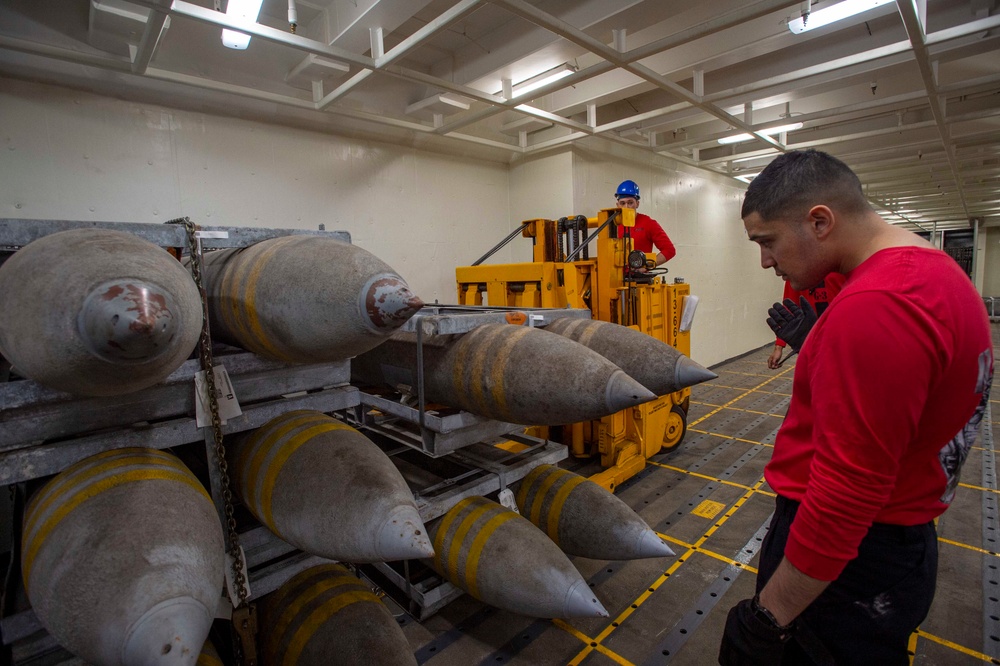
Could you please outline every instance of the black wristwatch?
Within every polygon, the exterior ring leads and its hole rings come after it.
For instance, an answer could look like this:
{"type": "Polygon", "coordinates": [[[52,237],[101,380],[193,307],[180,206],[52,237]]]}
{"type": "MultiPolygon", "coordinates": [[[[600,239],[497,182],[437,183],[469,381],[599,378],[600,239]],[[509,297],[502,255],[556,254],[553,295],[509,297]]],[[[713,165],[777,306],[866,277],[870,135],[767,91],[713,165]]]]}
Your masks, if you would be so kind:
{"type": "Polygon", "coordinates": [[[780,625],[772,613],[760,604],[759,594],[753,597],[751,601],[751,610],[756,618],[768,627],[768,629],[774,632],[774,637],[783,642],[788,640],[792,635],[795,625],[795,620],[786,625],[780,625]]]}

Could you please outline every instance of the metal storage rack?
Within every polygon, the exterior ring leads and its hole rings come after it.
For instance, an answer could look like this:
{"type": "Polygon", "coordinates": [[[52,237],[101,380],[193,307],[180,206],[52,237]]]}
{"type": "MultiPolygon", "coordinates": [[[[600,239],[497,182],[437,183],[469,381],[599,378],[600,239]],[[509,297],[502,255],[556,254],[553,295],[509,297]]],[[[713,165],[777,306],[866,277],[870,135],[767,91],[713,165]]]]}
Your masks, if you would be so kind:
{"type": "MultiPolygon", "coordinates": [[[[381,443],[408,478],[424,521],[440,516],[464,497],[493,493],[520,479],[538,464],[557,462],[567,456],[566,447],[514,434],[523,426],[499,423],[461,412],[440,418],[423,410],[422,389],[417,410],[365,393],[350,385],[350,361],[293,366],[269,361],[230,346],[214,345],[215,363],[225,365],[244,413],[222,426],[225,436],[252,429],[289,410],[310,409],[334,414],[387,439],[381,443]],[[432,457],[445,457],[451,471],[443,477],[427,472],[405,474],[408,467],[419,471],[423,465],[404,462],[402,454],[413,449],[432,457]],[[528,447],[519,453],[506,452],[483,443],[503,437],[519,440],[528,447]],[[373,408],[383,415],[376,419],[373,408]]],[[[205,443],[205,462],[211,494],[219,511],[224,517],[221,482],[210,428],[198,428],[195,419],[194,375],[200,370],[199,360],[188,360],[160,384],[131,394],[109,398],[83,398],[47,389],[30,380],[7,381],[5,368],[0,367],[0,485],[12,486],[55,474],[76,462],[103,451],[134,445],[161,449],[205,443]]],[[[327,560],[301,552],[258,525],[239,533],[248,565],[251,598],[261,598],[301,570],[327,560]]],[[[162,224],[0,219],[0,263],[18,248],[42,236],[67,229],[103,228],[127,231],[163,247],[186,248],[187,240],[183,226],[162,224]]],[[[58,646],[27,607],[0,619],[0,640],[14,649],[14,663],[79,663],[58,646]]],[[[405,325],[419,336],[466,332],[481,324],[506,320],[508,309],[428,307],[405,325]]],[[[462,592],[439,580],[414,583],[388,565],[377,565],[385,579],[405,592],[404,604],[420,619],[434,612],[462,592]]],[[[200,227],[203,248],[243,247],[270,238],[292,234],[320,235],[351,242],[347,232],[217,227],[200,227]]],[[[228,618],[232,610],[228,599],[221,593],[217,617],[228,618]]],[[[528,324],[543,322],[552,312],[529,314],[528,324]]],[[[584,316],[580,311],[565,311],[559,316],[584,316]]]]}

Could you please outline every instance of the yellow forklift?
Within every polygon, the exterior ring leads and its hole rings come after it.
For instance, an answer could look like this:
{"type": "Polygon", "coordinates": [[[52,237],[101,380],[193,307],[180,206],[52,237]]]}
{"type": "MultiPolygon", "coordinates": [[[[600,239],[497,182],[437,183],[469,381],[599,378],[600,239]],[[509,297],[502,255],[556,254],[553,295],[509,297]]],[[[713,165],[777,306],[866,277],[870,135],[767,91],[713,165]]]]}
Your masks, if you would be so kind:
{"type": "MultiPolygon", "coordinates": [[[[655,268],[655,256],[632,249],[630,230],[635,224],[635,210],[630,208],[602,209],[593,219],[581,215],[557,219],[529,219],[471,266],[456,267],[458,300],[461,305],[499,307],[587,308],[595,319],[631,327],[670,345],[685,355],[690,355],[690,339],[689,322],[698,298],[690,296],[690,286],[679,279],[667,283],[664,268],[655,268]],[[533,240],[533,262],[527,263],[481,265],[487,259],[519,235],[533,240]],[[590,244],[596,241],[596,257],[589,256],[590,244]]],[[[592,422],[540,428],[531,434],[560,441],[578,458],[600,454],[603,471],[590,478],[610,491],[643,469],[647,458],[678,447],[684,437],[691,390],[687,388],[592,422]]]]}

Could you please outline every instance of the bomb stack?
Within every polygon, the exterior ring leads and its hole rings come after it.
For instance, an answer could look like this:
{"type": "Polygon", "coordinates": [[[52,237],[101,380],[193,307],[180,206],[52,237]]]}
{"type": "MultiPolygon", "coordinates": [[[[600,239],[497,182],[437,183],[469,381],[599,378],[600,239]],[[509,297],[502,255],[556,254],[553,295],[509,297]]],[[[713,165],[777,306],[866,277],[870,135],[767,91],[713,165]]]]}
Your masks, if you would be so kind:
{"type": "MultiPolygon", "coordinates": [[[[197,477],[180,458],[158,449],[151,439],[149,447],[113,447],[69,465],[34,491],[25,512],[20,555],[25,592],[40,623],[65,649],[93,664],[213,664],[219,655],[206,639],[220,600],[226,567],[222,523],[207,490],[207,476],[197,477]]],[[[161,248],[125,231],[84,228],[48,234],[24,246],[0,266],[0,352],[23,381],[17,387],[75,409],[103,406],[158,385],[191,356],[203,329],[201,296],[187,268],[161,248]]],[[[298,409],[226,441],[236,495],[263,525],[295,547],[324,558],[361,562],[431,557],[433,550],[409,489],[386,455],[359,432],[323,413],[298,409]]],[[[422,305],[400,276],[370,253],[330,237],[305,235],[269,239],[246,247],[206,253],[202,274],[214,339],[287,364],[343,362],[345,382],[347,358],[380,344],[422,305]]],[[[181,457],[193,458],[186,446],[181,457]]]]}
{"type": "MultiPolygon", "coordinates": [[[[127,395],[160,384],[190,356],[200,337],[206,311],[214,340],[289,365],[351,361],[351,377],[356,383],[415,386],[420,363],[427,399],[493,419],[525,425],[557,425],[601,418],[715,376],[672,348],[622,326],[577,319],[555,320],[546,330],[496,323],[424,343],[419,361],[414,336],[397,330],[423,306],[401,277],[371,253],[326,236],[291,235],[205,254],[201,272],[206,304],[185,267],[165,251],[127,232],[80,228],[51,234],[25,246],[0,266],[0,352],[19,375],[54,390],[92,398],[127,395]]],[[[343,421],[313,409],[289,409],[254,429],[238,422],[225,445],[233,495],[263,527],[295,548],[319,558],[351,563],[420,560],[447,580],[482,601],[518,614],[551,619],[608,615],[566,555],[611,559],[671,556],[670,550],[629,507],[591,482],[553,466],[538,467],[520,482],[516,499],[521,515],[483,497],[467,497],[425,527],[407,482],[379,446],[343,421]]],[[[223,528],[206,488],[207,474],[196,475],[178,456],[157,449],[172,445],[152,440],[142,446],[108,449],[67,466],[33,493],[26,511],[20,554],[25,588],[39,621],[66,649],[94,664],[190,664],[220,659],[206,640],[218,605],[225,569],[223,528]]],[[[349,569],[331,563],[304,571],[261,600],[261,644],[267,663],[330,664],[378,658],[376,663],[413,664],[412,650],[384,606],[349,569]]]]}

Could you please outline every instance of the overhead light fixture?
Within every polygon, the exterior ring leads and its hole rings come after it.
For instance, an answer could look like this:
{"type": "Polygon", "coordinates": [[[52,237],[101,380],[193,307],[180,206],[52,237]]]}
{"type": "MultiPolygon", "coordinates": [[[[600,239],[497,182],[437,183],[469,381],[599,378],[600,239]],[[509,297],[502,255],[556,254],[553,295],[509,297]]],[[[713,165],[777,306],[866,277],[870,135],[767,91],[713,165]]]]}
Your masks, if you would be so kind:
{"type": "MultiPolygon", "coordinates": [[[[226,16],[245,22],[256,23],[261,8],[262,0],[228,0],[226,16]]],[[[245,33],[228,29],[222,29],[222,42],[226,47],[238,50],[244,50],[248,47],[251,37],[245,33]]]]}
{"type": "MultiPolygon", "coordinates": [[[[804,123],[799,122],[790,124],[761,130],[758,133],[770,136],[784,132],[794,131],[802,128],[804,123]]],[[[718,143],[723,145],[743,142],[748,141],[754,138],[753,134],[746,133],[742,133],[733,136],[725,137],[718,139],[718,143]]]]}
{"type": "Polygon", "coordinates": [[[512,87],[512,92],[515,97],[521,96],[529,92],[566,77],[576,72],[576,68],[568,63],[563,64],[520,82],[512,87]]]}
{"type": "Polygon", "coordinates": [[[750,183],[754,178],[760,174],[760,172],[755,172],[757,173],[744,174],[737,176],[736,175],[736,179],[740,180],[746,183],[750,183]]]}
{"type": "Polygon", "coordinates": [[[814,29],[819,28],[894,1],[895,0],[844,0],[844,1],[818,11],[809,12],[798,18],[788,21],[788,28],[792,33],[797,34],[814,29]]]}

